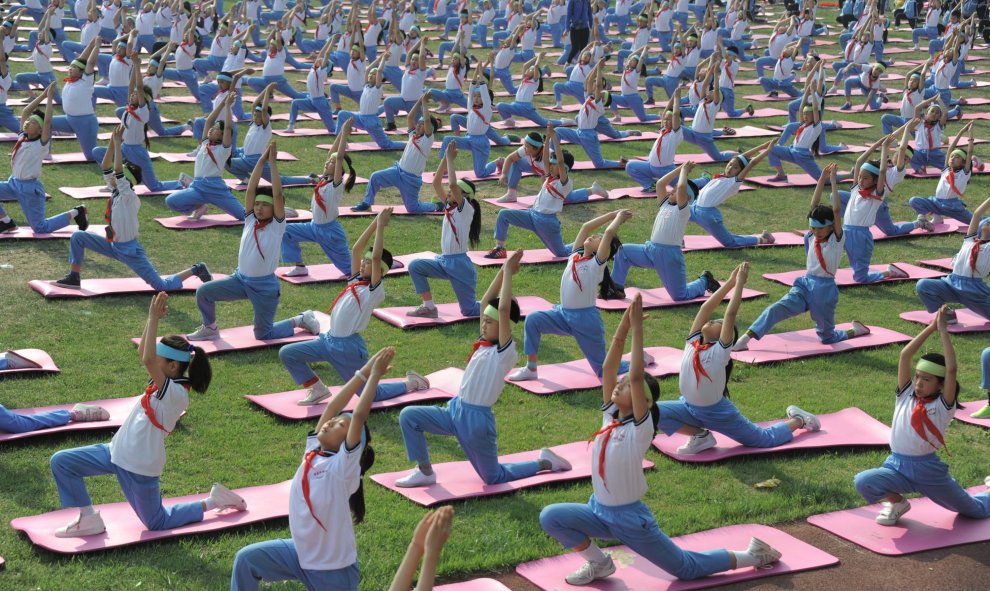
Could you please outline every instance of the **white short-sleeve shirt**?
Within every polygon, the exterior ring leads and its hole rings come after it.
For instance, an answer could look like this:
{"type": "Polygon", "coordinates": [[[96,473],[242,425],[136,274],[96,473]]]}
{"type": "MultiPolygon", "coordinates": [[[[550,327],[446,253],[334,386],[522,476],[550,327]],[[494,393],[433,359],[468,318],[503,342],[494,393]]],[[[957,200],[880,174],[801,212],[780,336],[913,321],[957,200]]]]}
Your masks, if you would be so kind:
{"type": "Polygon", "coordinates": [[[965,193],[966,188],[971,177],[971,173],[964,169],[954,170],[950,166],[946,166],[943,170],[936,188],[935,197],[942,199],[960,199],[965,193]]]}
{"type": "Polygon", "coordinates": [[[725,392],[727,379],[726,372],[726,367],[730,359],[731,344],[726,344],[719,341],[712,343],[710,347],[701,351],[698,356],[705,372],[697,372],[694,366],[695,342],[701,343],[702,338],[701,331],[694,333],[687,338],[683,352],[679,375],[679,386],[681,395],[689,403],[696,406],[711,406],[721,401],[725,392]]]}
{"type": "Polygon", "coordinates": [[[806,274],[811,276],[833,278],[838,268],[843,252],[844,247],[845,233],[842,234],[842,240],[838,239],[833,231],[826,240],[821,243],[822,258],[825,262],[824,269],[817,255],[815,245],[816,239],[812,233],[808,232],[805,237],[806,255],[806,274]]]}
{"type": "Polygon", "coordinates": [[[458,397],[466,403],[486,407],[491,407],[497,402],[503,390],[505,377],[514,366],[519,357],[514,341],[511,337],[504,345],[495,344],[490,346],[479,346],[473,353],[465,369],[458,393],[458,397]]]}
{"type": "Polygon", "coordinates": [[[679,127],[676,129],[665,129],[660,132],[660,136],[655,141],[649,153],[649,162],[652,167],[658,168],[673,164],[678,146],[683,138],[683,130],[679,127]]]}
{"type": "Polygon", "coordinates": [[[360,332],[366,328],[374,309],[385,301],[385,290],[381,280],[375,285],[370,285],[367,280],[362,280],[359,274],[355,273],[348,279],[348,283],[331,311],[331,324],[328,332],[331,336],[340,338],[347,337],[360,332]]]}
{"type": "Polygon", "coordinates": [[[73,116],[78,116],[91,115],[95,113],[92,102],[92,98],[94,86],[94,74],[83,72],[80,79],[70,82],[65,83],[62,90],[63,110],[66,115],[73,116]]]}
{"type": "MultiPolygon", "coordinates": [[[[604,454],[604,480],[601,475],[600,458],[606,435],[602,433],[596,437],[591,450],[592,466],[591,472],[594,497],[600,503],[607,506],[617,506],[626,505],[640,500],[647,490],[647,484],[643,472],[642,461],[655,435],[650,412],[638,423],[632,417],[628,417],[610,432],[604,454]]],[[[602,407],[603,416],[602,428],[611,424],[618,409],[612,402],[602,407]]]]}
{"type": "Polygon", "coordinates": [[[721,176],[717,175],[700,189],[697,199],[697,206],[710,208],[717,207],[728,199],[738,193],[742,185],[742,181],[735,177],[721,176]]]}
{"type": "Polygon", "coordinates": [[[260,229],[255,234],[254,230],[258,223],[253,210],[246,213],[238,254],[238,272],[245,277],[260,277],[272,275],[278,265],[282,239],[286,225],[285,220],[274,218],[265,227],[260,229]]]}
{"type": "Polygon", "coordinates": [[[655,218],[650,237],[650,243],[680,247],[690,218],[690,206],[679,207],[675,201],[668,197],[662,202],[655,218]]]}
{"type": "MultiPolygon", "coordinates": [[[[917,402],[913,381],[897,390],[893,417],[891,424],[891,434],[890,447],[892,452],[910,456],[921,456],[930,454],[938,450],[941,446],[934,434],[927,430],[925,432],[929,441],[922,439],[911,425],[911,416],[917,402]]],[[[925,404],[925,410],[929,418],[936,427],[940,433],[944,434],[955,415],[955,407],[948,404],[940,394],[937,398],[925,404]]]]}
{"type": "MultiPolygon", "coordinates": [[[[165,440],[168,434],[157,427],[152,423],[140,401],[137,401],[110,443],[111,462],[127,471],[150,477],[157,477],[161,475],[166,461],[165,440]]],[[[157,422],[168,431],[172,431],[188,406],[187,380],[166,378],[162,388],[152,393],[148,399],[157,422]]]]}
{"type": "Polygon", "coordinates": [[[533,210],[544,214],[558,214],[562,209],[564,201],[573,188],[573,177],[568,175],[566,183],[562,183],[558,177],[552,177],[548,176],[544,177],[544,182],[540,190],[532,207],[533,210]]]}
{"type": "Polygon", "coordinates": [[[339,211],[339,206],[344,194],[344,183],[343,178],[340,183],[334,184],[332,179],[321,178],[314,190],[314,195],[311,201],[311,210],[313,214],[312,224],[319,225],[329,223],[337,219],[339,211]],[[323,207],[321,207],[316,198],[317,193],[322,200],[323,207]]]}
{"type": "Polygon", "coordinates": [[[402,170],[416,176],[421,176],[425,170],[427,160],[430,153],[433,141],[433,136],[425,134],[421,136],[417,136],[415,132],[411,132],[408,137],[404,150],[398,164],[402,170]]]}
{"type": "Polygon", "coordinates": [[[958,276],[968,278],[985,278],[990,272],[990,243],[980,243],[976,263],[976,268],[974,269],[970,262],[976,237],[975,235],[969,235],[964,238],[962,245],[958,253],[954,257],[952,261],[953,267],[952,273],[958,276]]]}
{"type": "Polygon", "coordinates": [[[467,252],[469,247],[469,233],[475,210],[474,206],[466,199],[462,199],[460,206],[450,202],[444,211],[444,219],[441,234],[441,252],[445,255],[463,254],[467,252]]]}
{"type": "Polygon", "coordinates": [[[580,309],[594,307],[597,295],[597,288],[603,277],[606,262],[598,260],[596,253],[592,253],[588,258],[583,258],[583,248],[570,255],[560,280],[560,299],[562,307],[569,309],[580,309]]]}

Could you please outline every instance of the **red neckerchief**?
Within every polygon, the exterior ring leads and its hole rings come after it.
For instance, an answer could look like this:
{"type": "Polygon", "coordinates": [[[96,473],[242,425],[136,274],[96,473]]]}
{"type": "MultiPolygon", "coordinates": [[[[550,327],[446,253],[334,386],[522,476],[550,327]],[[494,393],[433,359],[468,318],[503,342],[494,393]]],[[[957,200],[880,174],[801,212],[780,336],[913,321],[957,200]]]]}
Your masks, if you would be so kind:
{"type": "MultiPolygon", "coordinates": [[[[165,433],[166,435],[170,433],[158,420],[152,407],[150,401],[152,395],[158,391],[158,386],[152,381],[147,387],[141,399],[140,403],[148,419],[152,425],[165,433]]],[[[190,387],[188,384],[182,384],[184,388],[188,391],[190,387]]]]}
{"type": "Polygon", "coordinates": [[[14,159],[22,144],[27,141],[27,137],[26,133],[21,132],[10,154],[11,163],[13,164],[14,159]]]}
{"type": "Polygon", "coordinates": [[[583,292],[583,285],[578,272],[577,265],[584,261],[590,260],[595,255],[583,255],[579,253],[574,253],[572,260],[571,271],[572,279],[576,284],[578,286],[579,290],[583,292]]]}
{"type": "Polygon", "coordinates": [[[224,92],[228,92],[222,90],[218,87],[213,97],[214,102],[220,95],[226,93],[224,92]]]}
{"type": "Polygon", "coordinates": [[[330,179],[326,177],[321,177],[314,189],[314,200],[318,207],[326,214],[327,212],[325,201],[321,193],[322,188],[330,183],[330,179]]]}
{"type": "Polygon", "coordinates": [[[660,134],[656,142],[655,147],[656,145],[655,152],[658,160],[662,165],[661,150],[662,144],[664,139],[666,135],[672,131],[672,129],[663,129],[660,134]]]}
{"type": "Polygon", "coordinates": [[[588,96],[583,106],[585,116],[589,118],[591,106],[595,104],[595,100],[593,96],[588,96]]]}
{"type": "Polygon", "coordinates": [[[130,115],[139,121],[143,123],[143,119],[137,114],[137,109],[129,104],[126,109],[126,115],[130,115]]]}
{"type": "Polygon", "coordinates": [[[310,492],[308,476],[312,466],[312,461],[315,456],[329,457],[330,454],[319,450],[311,450],[305,454],[304,458],[303,471],[301,482],[301,487],[304,500],[311,515],[320,527],[326,531],[325,526],[314,513],[310,498],[310,492]]]}
{"type": "Polygon", "coordinates": [[[909,106],[913,106],[913,99],[911,98],[912,92],[910,89],[905,89],[904,93],[904,97],[907,101],[909,105],[909,106]]]}
{"type": "Polygon", "coordinates": [[[975,273],[977,270],[977,264],[981,246],[982,242],[979,238],[974,238],[973,245],[969,255],[969,263],[971,268],[975,273]]]}
{"type": "Polygon", "coordinates": [[[63,78],[63,82],[69,84],[76,82],[82,79],[80,78],[82,77],[70,77],[72,76],[63,78]]]}
{"type": "Polygon", "coordinates": [[[805,129],[814,125],[815,124],[802,123],[796,131],[795,139],[795,143],[800,140],[800,138],[805,129]]]}
{"type": "Polygon", "coordinates": [[[635,71],[635,69],[627,69],[623,72],[622,77],[623,81],[626,85],[628,87],[635,87],[636,85],[628,81],[627,76],[630,73],[635,71]]]}
{"type": "Polygon", "coordinates": [[[814,244],[816,256],[821,267],[824,272],[831,276],[834,276],[834,273],[829,270],[823,255],[822,244],[827,241],[827,237],[824,241],[815,237],[815,244],[814,244]]]}
{"type": "Polygon", "coordinates": [[[924,125],[927,136],[928,141],[928,145],[927,150],[933,150],[934,146],[932,130],[935,124],[929,124],[926,120],[924,125]]]}
{"type": "Polygon", "coordinates": [[[451,73],[457,83],[459,88],[463,88],[463,83],[459,75],[458,74],[458,69],[460,68],[453,68],[452,66],[451,73]]]}
{"type": "Polygon", "coordinates": [[[180,45],[180,49],[188,56],[192,56],[192,53],[185,48],[190,45],[189,44],[189,43],[185,41],[183,41],[180,45]]]}
{"type": "Polygon", "coordinates": [[[449,225],[454,236],[456,242],[460,245],[456,226],[454,223],[452,212],[458,208],[458,204],[450,200],[444,210],[445,220],[449,225]]]}
{"type": "Polygon", "coordinates": [[[488,121],[487,120],[482,113],[482,112],[481,108],[474,106],[472,106],[472,110],[475,115],[481,120],[483,124],[488,125],[488,121]]]}
{"type": "Polygon", "coordinates": [[[871,199],[879,201],[883,201],[883,197],[878,195],[875,193],[871,192],[871,190],[862,188],[860,186],[859,190],[859,194],[862,198],[867,199],[871,199]]]}
{"type": "Polygon", "coordinates": [[[928,402],[932,401],[937,397],[932,397],[925,399],[916,397],[916,403],[912,411],[910,419],[911,426],[921,439],[930,444],[936,450],[939,448],[926,436],[926,430],[932,433],[941,446],[947,448],[942,434],[928,416],[925,405],[928,402]]]}
{"type": "Polygon", "coordinates": [[[598,461],[598,473],[607,491],[608,489],[605,474],[605,462],[607,447],[614,430],[622,425],[622,421],[613,418],[609,424],[598,430],[594,433],[588,441],[590,443],[594,441],[600,435],[604,435],[600,445],[598,461]]]}
{"type": "Polygon", "coordinates": [[[258,237],[258,232],[266,227],[271,223],[273,218],[271,218],[263,222],[257,220],[253,228],[253,235],[256,246],[256,248],[264,261],[265,257],[260,246],[260,241],[258,237]]]}
{"type": "Polygon", "coordinates": [[[474,354],[479,348],[484,347],[493,347],[496,343],[487,340],[483,338],[480,338],[474,342],[472,350],[467,359],[468,364],[470,362],[474,354]]]}
{"type": "Polygon", "coordinates": [[[555,180],[559,181],[559,177],[547,176],[543,186],[544,190],[545,189],[552,194],[552,197],[563,200],[567,197],[554,187],[551,183],[555,180]]]}
{"type": "Polygon", "coordinates": [[[700,385],[700,381],[702,376],[709,379],[710,383],[713,381],[708,373],[705,369],[700,358],[700,353],[711,348],[714,344],[714,342],[710,342],[702,344],[700,337],[699,339],[690,341],[694,349],[692,363],[696,376],[697,384],[700,385]]]}
{"type": "Polygon", "coordinates": [[[963,194],[956,186],[954,176],[955,176],[955,172],[951,167],[947,167],[947,172],[946,179],[948,182],[951,191],[956,195],[961,197],[963,194]]]}
{"type": "Polygon", "coordinates": [[[268,56],[270,58],[275,58],[278,53],[277,47],[273,47],[269,49],[268,56]]]}
{"type": "MultiPolygon", "coordinates": [[[[713,100],[709,100],[705,98],[702,105],[701,109],[706,121],[707,122],[711,123],[712,119],[712,115],[706,107],[716,102],[713,100]]],[[[659,153],[658,156],[659,159],[659,153]]]]}
{"type": "Polygon", "coordinates": [[[726,75],[729,79],[729,82],[734,85],[734,75],[732,74],[730,66],[732,62],[726,61],[724,65],[724,70],[726,75]]]}
{"type": "Polygon", "coordinates": [[[536,83],[532,77],[530,76],[524,76],[521,81],[521,84],[534,84],[536,83]]]}
{"type": "Polygon", "coordinates": [[[219,169],[220,167],[214,155],[211,146],[214,144],[210,141],[208,139],[205,145],[207,153],[209,157],[216,167],[219,169]]]}
{"type": "Polygon", "coordinates": [[[360,310],[361,307],[361,303],[359,295],[358,297],[357,287],[370,285],[370,281],[366,280],[358,280],[350,283],[340,291],[327,310],[327,314],[331,312],[341,298],[349,291],[350,291],[357,303],[360,310]]]}
{"type": "Polygon", "coordinates": [[[126,60],[126,56],[123,56],[119,54],[115,54],[115,56],[114,56],[117,60],[119,62],[125,65],[129,65],[126,60]]]}
{"type": "Polygon", "coordinates": [[[411,143],[424,157],[428,159],[428,155],[419,145],[417,141],[421,138],[425,136],[425,134],[414,134],[411,143]]]}
{"type": "Polygon", "coordinates": [[[532,157],[529,157],[531,169],[536,173],[540,175],[545,175],[546,173],[544,169],[540,167],[537,163],[538,162],[542,165],[542,151],[540,154],[540,161],[532,157]]]}

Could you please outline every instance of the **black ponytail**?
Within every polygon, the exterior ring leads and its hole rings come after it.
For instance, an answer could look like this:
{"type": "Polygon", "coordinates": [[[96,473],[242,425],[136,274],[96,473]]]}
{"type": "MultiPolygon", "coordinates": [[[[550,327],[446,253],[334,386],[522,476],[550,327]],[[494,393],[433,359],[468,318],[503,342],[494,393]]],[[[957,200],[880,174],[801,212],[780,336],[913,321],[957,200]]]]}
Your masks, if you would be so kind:
{"type": "Polygon", "coordinates": [[[542,68],[537,67],[537,75],[538,79],[537,92],[544,93],[544,77],[542,68]]]}
{"type": "MultiPolygon", "coordinates": [[[[723,396],[726,398],[730,398],[728,387],[728,384],[730,380],[734,366],[733,360],[730,356],[725,368],[725,385],[723,391],[723,396]]],[[[738,339],[739,334],[737,326],[733,326],[733,336],[731,344],[734,346],[738,339]]]]}
{"type": "Polygon", "coordinates": [[[162,338],[162,343],[170,347],[181,351],[188,350],[193,354],[190,362],[179,362],[179,373],[187,377],[193,390],[200,393],[206,393],[212,379],[212,370],[207,355],[201,347],[193,346],[182,335],[169,335],[162,338]]]}
{"type": "Polygon", "coordinates": [[[359,480],[358,488],[348,499],[349,506],[352,513],[352,521],[355,525],[363,522],[366,512],[366,507],[363,486],[363,475],[374,465],[375,459],[375,452],[373,448],[370,444],[372,438],[367,423],[363,427],[363,437],[365,442],[359,462],[361,478],[359,480]]]}
{"type": "MultiPolygon", "coordinates": [[[[609,296],[615,293],[617,289],[616,285],[612,279],[607,264],[604,269],[603,277],[599,285],[599,297],[602,299],[609,299],[609,296]]],[[[610,244],[609,255],[605,262],[612,260],[622,244],[618,237],[614,236],[610,244]]]]}
{"type": "Polygon", "coordinates": [[[657,403],[660,395],[660,385],[657,379],[648,373],[644,373],[644,382],[649,393],[650,411],[654,434],[656,434],[658,430],[660,418],[660,410],[657,403]]]}
{"type": "MultiPolygon", "coordinates": [[[[482,220],[481,209],[478,201],[473,197],[462,194],[463,198],[473,207],[473,213],[468,235],[470,245],[475,247],[479,244],[480,240],[482,220]]],[[[474,186],[470,181],[465,180],[464,182],[474,186]]]]}
{"type": "Polygon", "coordinates": [[[349,193],[353,187],[356,181],[356,172],[353,166],[352,161],[349,155],[345,154],[343,156],[343,160],[346,164],[348,168],[348,176],[344,184],[344,190],[349,193]]]}

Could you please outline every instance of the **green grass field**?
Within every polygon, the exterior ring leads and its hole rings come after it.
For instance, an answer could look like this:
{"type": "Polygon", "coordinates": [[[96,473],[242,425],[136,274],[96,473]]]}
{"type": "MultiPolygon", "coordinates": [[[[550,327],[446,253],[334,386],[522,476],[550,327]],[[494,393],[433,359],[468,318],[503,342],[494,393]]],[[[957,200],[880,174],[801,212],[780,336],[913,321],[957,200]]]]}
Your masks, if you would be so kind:
{"type": "MultiPolygon", "coordinates": [[[[0,380],[0,403],[14,408],[137,395],[148,379],[129,339],[141,333],[150,298],[145,296],[45,301],[26,286],[30,279],[58,279],[67,272],[67,240],[0,242],[0,344],[6,348],[38,347],[47,350],[63,370],[58,376],[0,380]]],[[[739,523],[776,523],[863,504],[851,481],[857,472],[881,464],[885,450],[847,450],[773,455],[700,466],[679,464],[651,450],[646,501],[670,536],[739,523]],[[751,486],[773,476],[782,484],[770,492],[751,486]]],[[[243,395],[276,392],[295,387],[272,349],[211,357],[215,379],[208,395],[193,395],[188,413],[168,441],[169,462],[161,481],[165,497],[207,492],[215,480],[236,488],[286,480],[296,471],[309,424],[282,421],[245,402],[243,395]]],[[[228,584],[234,552],[247,544],[290,535],[286,519],[255,526],[80,557],[61,556],[37,549],[10,528],[0,528],[0,552],[9,563],[0,580],[3,589],[219,589],[228,584]]],[[[733,400],[753,421],[781,418],[788,403],[823,414],[856,405],[883,422],[891,420],[898,348],[892,347],[757,368],[737,363],[730,386],[733,400]]],[[[521,562],[562,552],[561,547],[541,530],[537,518],[540,508],[555,502],[584,502],[591,491],[589,481],[458,503],[456,528],[440,566],[440,581],[508,570],[521,562]]],[[[503,454],[586,439],[600,426],[598,390],[539,398],[508,385],[495,409],[503,454]]],[[[109,441],[110,431],[38,438],[0,446],[0,515],[4,520],[56,510],[59,503],[47,463],[56,450],[109,441]]],[[[367,480],[367,521],[356,529],[364,590],[385,589],[423,509],[367,480]]],[[[235,267],[239,228],[177,232],[164,229],[151,218],[173,215],[159,198],[146,198],[141,209],[142,243],[161,273],[173,273],[203,259],[214,272],[229,273],[235,267]]],[[[405,333],[373,319],[364,335],[370,350],[395,345],[397,373],[411,367],[423,373],[463,364],[477,333],[474,323],[405,333]]],[[[710,268],[722,280],[741,260],[753,263],[750,287],[770,293],[769,297],[745,303],[738,319],[741,329],[787,289],[760,276],[804,267],[804,250],[794,247],[686,254],[689,279],[710,268]]],[[[804,227],[811,188],[742,192],[722,207],[729,228],[744,234],[804,227]]],[[[898,313],[922,307],[911,282],[843,289],[836,321],[856,319],[914,335],[921,328],[898,319],[898,313]]],[[[952,472],[965,487],[980,483],[989,470],[990,431],[957,423],[947,435],[952,472]]],[[[647,240],[656,208],[652,200],[625,200],[618,203],[567,206],[561,215],[565,241],[573,238],[583,221],[617,206],[631,208],[635,216],[621,231],[626,242],[647,240]]],[[[948,235],[877,242],[873,262],[907,262],[955,255],[962,236],[948,235]]],[[[440,218],[400,217],[390,225],[385,245],[396,254],[439,248],[440,218]]],[[[372,473],[408,469],[395,411],[376,413],[370,419],[378,461],[372,473]]],[[[58,192],[58,187],[101,184],[97,165],[45,166],[42,180],[52,196],[47,212],[55,214],[79,203],[58,192]]],[[[682,346],[696,306],[654,311],[647,321],[647,345],[682,346]]],[[[341,284],[283,285],[279,318],[330,305],[341,284]]],[[[956,337],[963,401],[981,401],[979,355],[987,340],[981,334],[956,337]]],[[[301,160],[280,165],[284,175],[319,171],[326,154],[314,146],[331,138],[279,139],[279,146],[301,160]]],[[[561,265],[524,267],[514,291],[557,301],[561,265]]],[[[161,331],[188,333],[200,324],[193,295],[175,295],[161,331]]],[[[914,218],[906,199],[934,193],[935,180],[905,180],[890,198],[895,220],[914,218]]],[[[879,114],[851,113],[844,118],[874,124],[869,130],[830,132],[829,142],[867,143],[880,137],[879,114]]],[[[543,363],[576,359],[581,355],[573,339],[548,337],[540,352],[543,363]]],[[[622,171],[576,172],[575,188],[597,180],[610,189],[634,184],[622,171]]],[[[419,302],[408,277],[387,279],[387,307],[419,302]]],[[[398,153],[360,152],[352,156],[361,177],[391,165],[398,153]]],[[[129,270],[112,260],[88,257],[82,277],[129,277],[129,270]]],[[[247,301],[219,305],[220,327],[249,324],[252,313],[247,301]]],[[[123,501],[117,482],[108,476],[87,481],[95,503],[123,501]]],[[[464,459],[453,438],[429,438],[435,462],[464,459]]],[[[646,155],[650,142],[603,144],[607,158],[646,155]]],[[[974,177],[967,192],[971,209],[987,196],[987,177],[974,177]]],[[[192,139],[154,140],[153,151],[188,152],[192,139]]],[[[167,104],[162,115],[183,121],[199,114],[194,106],[167,104]]],[[[497,209],[485,204],[482,247],[489,248],[497,209]]],[[[534,235],[512,229],[509,247],[541,247],[534,235]]],[[[659,283],[652,270],[634,271],[628,284],[651,288],[659,283]]],[[[155,161],[159,178],[170,179],[193,167],[155,161]]],[[[288,205],[308,208],[311,190],[295,188],[287,193],[288,205]]],[[[777,332],[813,327],[807,315],[780,324],[777,332]]],[[[341,220],[352,241],[364,228],[366,219],[341,220]]],[[[721,148],[749,148],[763,140],[720,140],[721,148]]],[[[319,248],[309,244],[303,251],[310,265],[325,262],[319,248]]],[[[448,284],[433,284],[437,302],[454,301],[448,284]]],[[[505,190],[490,182],[480,185],[479,197],[498,197],[505,190]]],[[[662,399],[676,399],[677,380],[662,380],[662,399]]],[[[56,140],[55,152],[78,151],[75,141],[56,140]]],[[[609,333],[620,319],[619,313],[602,313],[609,333]]],[[[740,102],[761,89],[749,85],[736,90],[740,102]]],[[[741,122],[761,126],[785,123],[780,117],[741,122]]],[[[479,270],[479,289],[483,291],[495,270],[479,270]]],[[[830,156],[848,171],[856,155],[830,156]]],[[[524,179],[521,194],[535,193],[539,180],[524,179]]],[[[96,224],[104,202],[86,201],[96,224]]],[[[338,380],[328,364],[316,368],[331,384],[338,380]]],[[[378,203],[399,203],[398,192],[385,191],[378,203]]],[[[990,125],[980,120],[976,136],[990,139],[990,125]]],[[[344,205],[358,202],[364,187],[357,186],[344,205]]],[[[14,203],[7,211],[23,225],[21,209],[14,203]]],[[[834,26],[834,8],[819,14],[834,26]]],[[[978,89],[958,93],[969,98],[986,94],[978,89]]],[[[910,33],[891,28],[891,37],[902,39],[910,33]]],[[[514,330],[521,356],[522,326],[514,330]]],[[[510,148],[494,148],[492,156],[509,154],[510,148]]],[[[99,106],[99,115],[113,115],[110,106],[99,106]]],[[[765,162],[755,174],[773,174],[765,162]]],[[[285,103],[273,105],[276,112],[288,112],[285,103]]],[[[818,49],[839,54],[836,44],[818,49]]],[[[464,154],[458,168],[471,168],[464,154]]],[[[698,151],[684,142],[680,152],[698,151]]],[[[898,60],[923,56],[898,53],[898,60]]],[[[700,167],[717,173],[721,166],[700,167]]]]}

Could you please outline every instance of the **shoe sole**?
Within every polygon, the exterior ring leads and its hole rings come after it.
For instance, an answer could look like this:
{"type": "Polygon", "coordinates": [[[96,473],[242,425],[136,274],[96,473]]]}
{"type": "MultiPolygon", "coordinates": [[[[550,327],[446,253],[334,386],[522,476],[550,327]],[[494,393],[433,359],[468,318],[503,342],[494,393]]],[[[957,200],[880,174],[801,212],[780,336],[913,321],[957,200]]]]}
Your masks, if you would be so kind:
{"type": "Polygon", "coordinates": [[[64,283],[57,282],[53,282],[54,285],[60,287],[68,289],[81,289],[81,285],[64,284],[64,283]]]}

